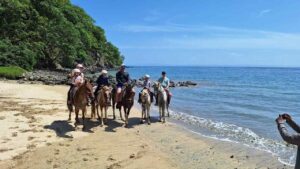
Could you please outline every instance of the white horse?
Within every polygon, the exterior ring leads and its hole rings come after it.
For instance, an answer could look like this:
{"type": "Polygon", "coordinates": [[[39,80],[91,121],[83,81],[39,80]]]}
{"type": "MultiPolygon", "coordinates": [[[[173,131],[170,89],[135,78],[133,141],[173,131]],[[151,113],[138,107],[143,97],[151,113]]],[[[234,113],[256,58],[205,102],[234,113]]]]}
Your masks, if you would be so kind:
{"type": "Polygon", "coordinates": [[[156,83],[154,87],[156,91],[158,101],[159,113],[160,117],[159,121],[163,122],[164,124],[165,122],[165,114],[167,106],[167,93],[160,83],[156,83]]]}
{"type": "Polygon", "coordinates": [[[141,100],[142,112],[141,123],[143,123],[143,119],[147,120],[147,122],[150,126],[150,113],[151,99],[150,94],[148,90],[148,88],[147,90],[146,88],[142,90],[141,95],[141,100]]]}

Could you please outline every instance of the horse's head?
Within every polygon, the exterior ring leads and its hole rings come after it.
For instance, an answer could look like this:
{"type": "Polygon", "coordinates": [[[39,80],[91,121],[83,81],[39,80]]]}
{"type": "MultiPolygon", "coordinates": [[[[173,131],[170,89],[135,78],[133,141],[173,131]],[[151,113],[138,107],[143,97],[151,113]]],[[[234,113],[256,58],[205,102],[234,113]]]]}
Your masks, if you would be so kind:
{"type": "Polygon", "coordinates": [[[102,95],[103,93],[104,100],[106,104],[110,104],[111,100],[111,94],[112,88],[105,86],[103,86],[101,90],[102,90],[102,95]]]}
{"type": "Polygon", "coordinates": [[[148,102],[146,101],[150,99],[150,95],[148,89],[146,88],[144,88],[141,93],[141,102],[143,103],[148,102]]]}
{"type": "Polygon", "coordinates": [[[125,98],[128,100],[133,100],[133,99],[135,95],[135,91],[134,93],[133,89],[135,85],[134,83],[129,83],[125,85],[125,98]]]}
{"type": "Polygon", "coordinates": [[[156,93],[160,93],[165,92],[165,90],[162,85],[158,82],[155,82],[153,88],[154,86],[154,89],[156,93]]]}
{"type": "Polygon", "coordinates": [[[93,98],[94,98],[93,86],[88,79],[85,79],[85,80],[83,85],[85,89],[87,95],[93,98]]]}

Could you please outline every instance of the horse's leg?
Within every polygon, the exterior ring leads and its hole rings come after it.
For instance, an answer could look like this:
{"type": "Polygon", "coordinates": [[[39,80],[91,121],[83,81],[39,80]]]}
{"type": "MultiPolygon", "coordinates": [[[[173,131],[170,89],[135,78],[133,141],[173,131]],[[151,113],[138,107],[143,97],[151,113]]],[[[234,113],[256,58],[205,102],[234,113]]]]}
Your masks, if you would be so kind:
{"type": "Polygon", "coordinates": [[[160,104],[159,106],[159,122],[161,122],[162,118],[162,109],[160,104]]]}
{"type": "Polygon", "coordinates": [[[83,126],[82,130],[84,131],[86,129],[85,124],[85,117],[86,111],[86,107],[82,109],[82,120],[83,126]]]}
{"type": "Polygon", "coordinates": [[[80,122],[79,121],[78,115],[79,113],[79,109],[75,107],[75,124],[74,122],[75,127],[75,129],[80,122]]]}
{"type": "Polygon", "coordinates": [[[127,108],[123,107],[124,109],[125,123],[125,127],[128,127],[128,115],[127,110],[128,112],[127,108]]]}
{"type": "Polygon", "coordinates": [[[72,111],[70,107],[73,105],[68,105],[69,109],[69,116],[68,121],[71,121],[71,117],[72,111]]]}
{"type": "Polygon", "coordinates": [[[165,113],[166,107],[166,103],[164,103],[162,107],[162,119],[163,117],[162,122],[165,123],[165,113]]]}
{"type": "Polygon", "coordinates": [[[146,115],[148,123],[150,126],[151,121],[150,123],[150,104],[151,104],[150,102],[147,106],[147,117],[146,115]]]}
{"type": "Polygon", "coordinates": [[[144,114],[145,113],[144,110],[144,106],[142,104],[142,111],[141,115],[140,124],[143,124],[144,114]]]}
{"type": "Polygon", "coordinates": [[[102,116],[100,116],[99,111],[99,103],[96,108],[97,116],[100,123],[101,128],[102,126],[102,116]]]}
{"type": "Polygon", "coordinates": [[[115,112],[115,101],[116,100],[112,99],[112,103],[113,115],[113,119],[115,120],[116,119],[115,112]]]}
{"type": "Polygon", "coordinates": [[[171,99],[170,95],[169,97],[166,108],[167,108],[167,112],[169,118],[170,117],[169,112],[169,107],[171,99]]]}
{"type": "Polygon", "coordinates": [[[92,101],[91,106],[91,119],[95,118],[96,117],[95,112],[95,101],[92,101]]]}
{"type": "Polygon", "coordinates": [[[104,124],[103,119],[104,118],[103,113],[103,107],[104,106],[100,105],[101,117],[101,126],[104,124]]]}
{"type": "Polygon", "coordinates": [[[106,106],[104,107],[105,113],[105,124],[107,124],[108,119],[107,118],[107,114],[108,106],[106,106]]]}
{"type": "MultiPolygon", "coordinates": [[[[124,121],[121,110],[122,107],[119,108],[120,116],[121,120],[124,121]]],[[[125,112],[125,108],[124,106],[124,110],[125,112]]]]}

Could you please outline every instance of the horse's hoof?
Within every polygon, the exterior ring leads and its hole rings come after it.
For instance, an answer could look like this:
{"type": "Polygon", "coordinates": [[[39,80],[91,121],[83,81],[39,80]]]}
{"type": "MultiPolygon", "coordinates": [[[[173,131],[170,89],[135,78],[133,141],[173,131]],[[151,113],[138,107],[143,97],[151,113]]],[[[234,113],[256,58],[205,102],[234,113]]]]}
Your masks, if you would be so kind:
{"type": "Polygon", "coordinates": [[[100,127],[103,127],[103,124],[100,124],[100,127]]]}
{"type": "Polygon", "coordinates": [[[85,131],[86,128],[84,127],[83,126],[82,131],[85,131]]]}
{"type": "Polygon", "coordinates": [[[145,123],[141,120],[140,123],[141,124],[145,123]]]}
{"type": "Polygon", "coordinates": [[[148,121],[148,125],[151,125],[150,121],[149,123],[148,121]]]}
{"type": "Polygon", "coordinates": [[[121,121],[125,122],[126,121],[122,118],[121,117],[121,121]]]}
{"type": "Polygon", "coordinates": [[[116,120],[116,118],[117,117],[113,116],[113,120],[116,120]]]}

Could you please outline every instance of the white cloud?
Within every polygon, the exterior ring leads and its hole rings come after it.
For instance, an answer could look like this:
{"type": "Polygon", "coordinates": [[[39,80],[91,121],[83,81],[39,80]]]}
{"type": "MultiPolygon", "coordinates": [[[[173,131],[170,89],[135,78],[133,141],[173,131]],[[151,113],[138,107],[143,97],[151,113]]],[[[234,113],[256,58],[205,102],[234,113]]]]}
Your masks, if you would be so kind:
{"type": "Polygon", "coordinates": [[[121,27],[121,31],[126,31],[138,33],[145,33],[150,32],[158,34],[153,36],[155,40],[151,40],[134,44],[123,46],[123,48],[157,49],[275,49],[296,50],[300,50],[300,34],[296,33],[288,33],[268,31],[261,30],[241,29],[227,27],[213,26],[194,26],[178,25],[174,24],[172,25],[129,25],[121,27]],[[161,36],[160,32],[167,33],[163,36],[161,36]],[[171,34],[176,31],[176,34],[171,34]]]}
{"type": "Polygon", "coordinates": [[[263,9],[265,10],[261,10],[258,15],[260,17],[265,15],[271,12],[273,10],[269,9],[263,9]]]}

